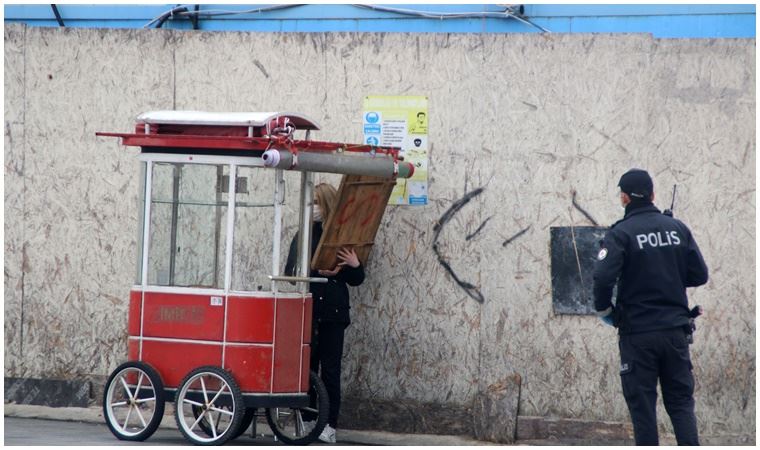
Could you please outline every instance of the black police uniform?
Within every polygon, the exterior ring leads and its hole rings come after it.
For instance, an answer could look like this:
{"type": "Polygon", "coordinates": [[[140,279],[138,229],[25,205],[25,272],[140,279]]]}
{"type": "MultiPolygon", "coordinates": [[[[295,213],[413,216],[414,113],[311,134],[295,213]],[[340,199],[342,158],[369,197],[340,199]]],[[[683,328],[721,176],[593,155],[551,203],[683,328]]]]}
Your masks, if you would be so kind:
{"type": "MultiPolygon", "coordinates": [[[[344,330],[350,323],[350,311],[348,285],[357,286],[364,282],[365,274],[362,264],[355,268],[345,265],[334,277],[327,277],[328,283],[309,283],[313,299],[311,355],[310,362],[312,371],[318,371],[327,391],[330,402],[328,424],[334,428],[337,427],[341,398],[340,376],[344,342],[344,330]]],[[[298,234],[291,243],[285,270],[285,273],[291,275],[295,274],[298,234]]],[[[311,255],[315,252],[323,231],[322,222],[314,222],[312,229],[312,244],[311,255]]],[[[323,277],[313,269],[309,276],[316,277],[323,277]]],[[[310,415],[304,414],[305,420],[314,420],[310,415]]]]}
{"type": "Polygon", "coordinates": [[[611,227],[604,239],[594,272],[594,290],[595,308],[602,315],[611,311],[614,326],[619,329],[619,346],[621,358],[621,380],[624,394],[631,416],[637,445],[658,445],[656,412],[657,382],[659,377],[665,407],[671,419],[679,445],[699,445],[693,397],[694,383],[687,339],[690,316],[685,288],[706,284],[708,277],[708,270],[696,242],[687,226],[678,220],[662,214],[650,201],[636,199],[627,206],[624,218],[611,227]],[[614,308],[611,302],[612,292],[618,282],[617,299],[614,308]]]}

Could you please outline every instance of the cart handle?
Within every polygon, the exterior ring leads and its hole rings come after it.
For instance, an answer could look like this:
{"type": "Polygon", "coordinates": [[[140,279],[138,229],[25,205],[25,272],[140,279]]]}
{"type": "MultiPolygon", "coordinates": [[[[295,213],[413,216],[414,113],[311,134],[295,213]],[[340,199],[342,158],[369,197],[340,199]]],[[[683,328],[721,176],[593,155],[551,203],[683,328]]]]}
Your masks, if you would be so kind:
{"type": "Polygon", "coordinates": [[[268,277],[270,280],[277,281],[299,282],[322,283],[327,283],[329,279],[321,277],[308,277],[286,276],[277,276],[269,275],[268,277]]]}

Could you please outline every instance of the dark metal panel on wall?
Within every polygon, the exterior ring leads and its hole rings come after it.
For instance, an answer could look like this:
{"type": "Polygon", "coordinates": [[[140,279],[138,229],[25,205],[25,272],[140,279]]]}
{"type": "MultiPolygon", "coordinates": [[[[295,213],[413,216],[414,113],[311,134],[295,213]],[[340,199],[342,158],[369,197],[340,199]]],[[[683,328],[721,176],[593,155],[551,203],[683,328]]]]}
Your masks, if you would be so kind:
{"type": "Polygon", "coordinates": [[[579,226],[575,227],[550,227],[550,234],[552,301],[554,314],[563,314],[586,315],[595,313],[593,302],[593,271],[595,261],[600,249],[600,244],[608,229],[607,227],[579,226]]]}

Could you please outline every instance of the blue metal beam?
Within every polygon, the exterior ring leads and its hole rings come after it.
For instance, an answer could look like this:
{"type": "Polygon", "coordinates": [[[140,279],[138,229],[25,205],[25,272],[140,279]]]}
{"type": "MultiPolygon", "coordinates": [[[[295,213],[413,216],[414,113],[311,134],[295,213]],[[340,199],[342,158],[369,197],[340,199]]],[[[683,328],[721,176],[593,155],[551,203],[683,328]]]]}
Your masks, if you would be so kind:
{"type": "MultiPolygon", "coordinates": [[[[683,5],[642,5],[541,5],[524,5],[524,13],[531,21],[553,32],[566,33],[651,33],[656,37],[679,38],[755,38],[755,5],[683,5]]],[[[200,16],[200,30],[223,31],[306,32],[412,32],[465,33],[514,33],[539,32],[536,28],[512,18],[427,18],[348,5],[309,4],[292,6],[271,11],[229,15],[200,16]]],[[[64,4],[57,6],[67,27],[139,28],[178,5],[80,5],[64,4]]],[[[4,9],[6,23],[21,22],[34,26],[58,26],[50,5],[19,5],[5,4],[4,9]]],[[[505,6],[485,4],[436,5],[432,4],[376,5],[378,6],[429,13],[486,13],[491,15],[505,11],[505,6]]],[[[201,5],[201,12],[207,14],[225,11],[249,11],[278,5],[201,5]]],[[[162,28],[190,30],[193,26],[187,17],[175,16],[166,21],[162,28]]]]}

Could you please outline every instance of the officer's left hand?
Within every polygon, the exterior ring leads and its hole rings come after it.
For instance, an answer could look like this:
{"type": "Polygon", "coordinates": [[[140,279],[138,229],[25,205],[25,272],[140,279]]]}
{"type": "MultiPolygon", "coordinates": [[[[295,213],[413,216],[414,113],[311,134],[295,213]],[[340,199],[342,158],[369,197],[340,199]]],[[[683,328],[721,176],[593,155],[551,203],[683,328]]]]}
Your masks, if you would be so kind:
{"type": "Polygon", "coordinates": [[[614,327],[614,323],[613,321],[612,314],[608,314],[610,315],[600,317],[601,321],[606,324],[614,327]]]}
{"type": "Polygon", "coordinates": [[[598,316],[602,322],[606,324],[607,325],[615,327],[614,326],[615,309],[616,308],[612,307],[607,310],[608,311],[597,312],[598,316]],[[600,314],[603,312],[607,312],[607,314],[603,315],[600,314]]]}

